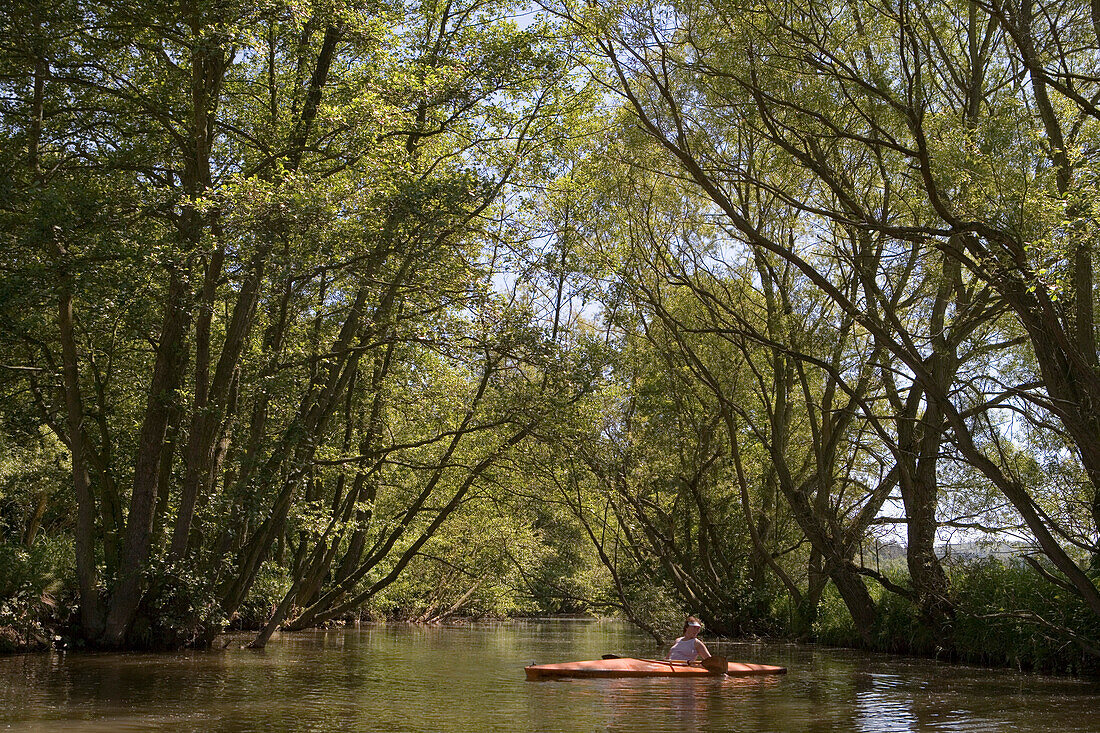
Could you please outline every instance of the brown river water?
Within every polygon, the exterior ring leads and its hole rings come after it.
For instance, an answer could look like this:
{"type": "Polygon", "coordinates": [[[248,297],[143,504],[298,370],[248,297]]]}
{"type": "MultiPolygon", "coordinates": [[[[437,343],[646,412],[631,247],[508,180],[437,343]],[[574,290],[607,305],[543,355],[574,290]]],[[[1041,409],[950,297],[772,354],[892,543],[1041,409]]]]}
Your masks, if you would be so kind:
{"type": "Polygon", "coordinates": [[[0,730],[41,731],[562,731],[900,732],[905,731],[1059,732],[1100,731],[1100,682],[1038,676],[851,651],[782,644],[710,642],[711,650],[735,660],[780,664],[790,668],[786,676],[751,679],[656,679],[525,681],[523,665],[595,658],[604,653],[648,657],[663,653],[649,638],[622,623],[546,620],[431,628],[392,625],[277,635],[263,652],[238,648],[244,637],[220,651],[167,654],[43,654],[0,658],[0,730]]]}

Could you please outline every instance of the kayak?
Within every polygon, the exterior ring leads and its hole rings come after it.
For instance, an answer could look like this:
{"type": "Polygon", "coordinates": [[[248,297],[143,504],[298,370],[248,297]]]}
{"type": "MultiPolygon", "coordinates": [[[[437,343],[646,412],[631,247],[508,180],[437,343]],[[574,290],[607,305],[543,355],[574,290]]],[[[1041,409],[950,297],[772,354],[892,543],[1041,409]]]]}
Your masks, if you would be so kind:
{"type": "MultiPolygon", "coordinates": [[[[525,667],[527,680],[576,677],[591,678],[670,677],[685,678],[719,676],[723,674],[722,670],[712,671],[702,667],[664,660],[632,658],[605,659],[570,662],[554,664],[532,665],[525,667]]],[[[787,672],[786,667],[740,662],[728,662],[725,674],[731,676],[748,676],[782,674],[787,672]]]]}

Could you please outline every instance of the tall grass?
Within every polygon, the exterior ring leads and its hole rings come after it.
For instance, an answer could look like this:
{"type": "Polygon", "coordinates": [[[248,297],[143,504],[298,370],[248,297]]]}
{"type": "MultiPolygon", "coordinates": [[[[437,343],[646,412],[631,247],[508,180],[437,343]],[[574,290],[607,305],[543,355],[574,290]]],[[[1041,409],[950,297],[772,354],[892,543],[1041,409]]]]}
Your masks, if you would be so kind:
{"type": "MultiPolygon", "coordinates": [[[[955,616],[948,629],[932,629],[922,619],[915,605],[900,595],[875,588],[877,616],[871,648],[878,651],[918,655],[989,666],[1005,666],[1027,671],[1081,675],[1100,675],[1100,620],[1077,595],[1045,579],[1022,559],[987,558],[949,563],[946,567],[955,616]]],[[[813,630],[816,641],[826,645],[866,647],[858,635],[839,594],[830,586],[824,593],[813,630]]],[[[891,579],[903,587],[909,583],[903,570],[891,579]]]]}

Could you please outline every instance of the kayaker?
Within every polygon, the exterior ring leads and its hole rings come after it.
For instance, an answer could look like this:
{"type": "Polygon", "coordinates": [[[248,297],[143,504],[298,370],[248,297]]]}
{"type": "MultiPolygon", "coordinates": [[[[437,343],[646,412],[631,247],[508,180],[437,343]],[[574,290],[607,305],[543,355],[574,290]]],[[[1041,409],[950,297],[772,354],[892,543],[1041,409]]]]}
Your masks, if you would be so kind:
{"type": "Polygon", "coordinates": [[[697,638],[702,628],[702,623],[695,616],[688,616],[683,629],[683,635],[677,639],[671,648],[668,657],[671,661],[693,662],[697,658],[704,660],[712,656],[704,643],[697,638]]]}

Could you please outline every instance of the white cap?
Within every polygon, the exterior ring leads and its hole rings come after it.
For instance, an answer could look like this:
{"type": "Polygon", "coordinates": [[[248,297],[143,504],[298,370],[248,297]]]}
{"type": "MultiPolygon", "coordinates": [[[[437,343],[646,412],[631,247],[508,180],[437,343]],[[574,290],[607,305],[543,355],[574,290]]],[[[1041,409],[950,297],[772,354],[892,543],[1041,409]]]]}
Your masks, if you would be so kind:
{"type": "Polygon", "coordinates": [[[702,624],[697,621],[693,620],[688,622],[686,625],[689,626],[702,627],[702,624]]]}

